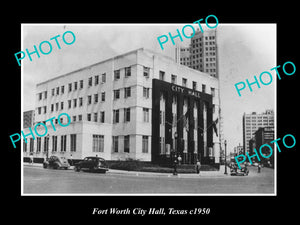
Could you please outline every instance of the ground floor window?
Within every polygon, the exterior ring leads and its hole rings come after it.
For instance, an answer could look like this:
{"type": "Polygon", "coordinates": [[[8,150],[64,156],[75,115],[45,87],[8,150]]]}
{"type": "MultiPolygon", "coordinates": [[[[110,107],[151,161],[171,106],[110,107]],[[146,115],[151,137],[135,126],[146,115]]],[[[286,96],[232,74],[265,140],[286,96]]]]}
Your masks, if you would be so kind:
{"type": "Polygon", "coordinates": [[[23,140],[23,152],[27,152],[27,142],[26,144],[25,140],[23,140]]]}
{"type": "Polygon", "coordinates": [[[71,139],[71,143],[70,147],[71,147],[70,151],[73,152],[77,151],[76,150],[76,134],[72,134],[70,135],[71,139]]]}
{"type": "Polygon", "coordinates": [[[67,136],[66,135],[62,135],[61,138],[61,150],[62,152],[66,152],[66,144],[67,136]]]}
{"type": "Polygon", "coordinates": [[[52,136],[52,151],[55,152],[57,151],[57,136],[52,136]]]}
{"type": "Polygon", "coordinates": [[[41,137],[37,137],[37,152],[40,152],[41,150],[41,137]]]}
{"type": "Polygon", "coordinates": [[[148,142],[149,138],[148,136],[142,136],[142,153],[148,153],[148,146],[149,140],[148,142]]]}
{"type": "Polygon", "coordinates": [[[130,137],[131,136],[128,135],[124,136],[124,152],[125,152],[129,153],[130,149],[130,137]]]}
{"type": "Polygon", "coordinates": [[[30,138],[30,152],[33,152],[34,150],[34,142],[33,138],[30,138]]]}
{"type": "Polygon", "coordinates": [[[118,136],[113,136],[113,152],[118,152],[118,136]]]}
{"type": "Polygon", "coordinates": [[[44,152],[47,152],[49,148],[49,138],[48,137],[44,137],[44,152]]]}
{"type": "Polygon", "coordinates": [[[93,135],[93,142],[92,151],[95,152],[104,152],[104,135],[93,135]]]}

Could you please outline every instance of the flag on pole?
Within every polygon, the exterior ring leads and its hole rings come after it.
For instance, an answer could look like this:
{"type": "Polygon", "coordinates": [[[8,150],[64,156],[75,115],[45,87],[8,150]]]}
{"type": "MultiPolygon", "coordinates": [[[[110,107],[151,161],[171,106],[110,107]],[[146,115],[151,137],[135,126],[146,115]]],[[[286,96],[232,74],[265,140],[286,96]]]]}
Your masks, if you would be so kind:
{"type": "Polygon", "coordinates": [[[184,126],[187,132],[189,131],[188,118],[188,111],[189,113],[188,109],[183,117],[183,128],[184,126]]]}
{"type": "Polygon", "coordinates": [[[213,123],[213,128],[215,132],[217,137],[218,137],[218,132],[216,124],[218,123],[218,117],[213,123]]]}

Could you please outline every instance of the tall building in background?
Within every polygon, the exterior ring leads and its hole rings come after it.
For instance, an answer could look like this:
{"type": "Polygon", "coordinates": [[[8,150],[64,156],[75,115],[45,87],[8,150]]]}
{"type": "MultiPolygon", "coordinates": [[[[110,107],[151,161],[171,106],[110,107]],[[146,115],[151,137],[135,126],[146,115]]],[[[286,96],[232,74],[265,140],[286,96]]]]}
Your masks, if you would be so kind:
{"type": "Polygon", "coordinates": [[[191,39],[190,47],[177,47],[175,51],[175,57],[177,62],[183,65],[185,65],[196,70],[207,73],[214,77],[218,77],[217,62],[218,58],[217,53],[216,30],[206,30],[202,32],[199,29],[191,39]]]}
{"type": "Polygon", "coordinates": [[[272,110],[266,110],[264,113],[258,114],[255,112],[250,113],[252,114],[248,114],[244,113],[243,118],[243,137],[244,155],[247,151],[249,153],[250,148],[249,147],[249,143],[250,139],[254,137],[255,133],[259,128],[264,127],[274,127],[274,111],[272,110]]]}

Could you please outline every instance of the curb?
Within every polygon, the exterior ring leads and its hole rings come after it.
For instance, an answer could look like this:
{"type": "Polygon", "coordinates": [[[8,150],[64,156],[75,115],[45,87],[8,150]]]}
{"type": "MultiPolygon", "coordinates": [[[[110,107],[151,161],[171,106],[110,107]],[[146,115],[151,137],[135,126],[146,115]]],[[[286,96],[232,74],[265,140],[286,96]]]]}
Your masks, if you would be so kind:
{"type": "MultiPolygon", "coordinates": [[[[110,169],[107,172],[107,174],[114,174],[132,176],[151,177],[158,177],[177,178],[193,178],[197,179],[205,177],[209,178],[214,177],[228,177],[219,171],[202,171],[199,176],[199,174],[182,174],[178,173],[177,175],[174,175],[170,173],[163,173],[147,172],[131,171],[127,171],[110,169]]],[[[34,163],[36,164],[23,163],[23,166],[30,167],[38,167],[42,168],[43,166],[42,164],[34,163]]],[[[69,166],[71,167],[67,170],[73,170],[74,168],[73,166],[69,166]]]]}

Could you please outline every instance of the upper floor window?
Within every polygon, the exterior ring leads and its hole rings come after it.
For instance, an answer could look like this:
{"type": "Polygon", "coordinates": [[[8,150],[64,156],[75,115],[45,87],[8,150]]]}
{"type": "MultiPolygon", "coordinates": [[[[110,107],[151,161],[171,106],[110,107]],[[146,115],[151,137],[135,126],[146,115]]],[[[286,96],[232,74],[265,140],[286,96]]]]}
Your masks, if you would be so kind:
{"type": "Polygon", "coordinates": [[[125,77],[127,77],[131,76],[131,67],[125,67],[125,77]]]}
{"type": "Polygon", "coordinates": [[[120,79],[120,70],[114,70],[114,80],[116,80],[120,79]]]}
{"type": "Polygon", "coordinates": [[[163,81],[165,80],[165,72],[163,71],[159,71],[159,79],[163,81]]]}
{"type": "Polygon", "coordinates": [[[144,65],[143,70],[143,76],[147,78],[149,77],[150,69],[149,67],[145,67],[144,65]]]}

